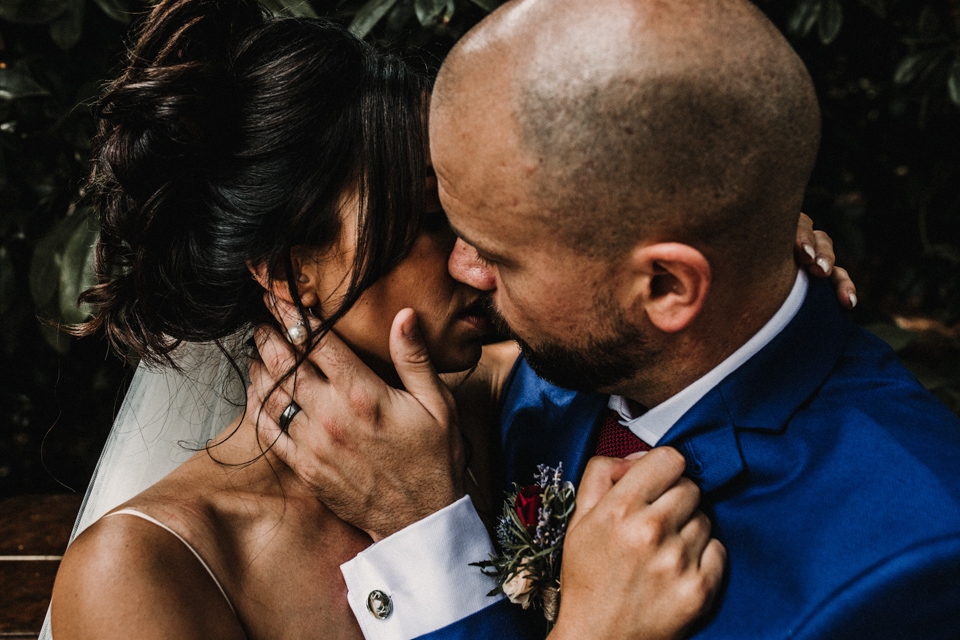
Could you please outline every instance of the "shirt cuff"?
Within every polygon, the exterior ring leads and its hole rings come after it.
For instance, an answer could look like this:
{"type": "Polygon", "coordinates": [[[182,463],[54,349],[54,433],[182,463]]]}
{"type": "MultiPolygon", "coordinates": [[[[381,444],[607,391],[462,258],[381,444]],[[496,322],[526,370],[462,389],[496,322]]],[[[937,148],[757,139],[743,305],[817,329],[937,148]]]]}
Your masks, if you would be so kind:
{"type": "Polygon", "coordinates": [[[469,497],[465,497],[371,546],[340,567],[348,589],[348,602],[367,640],[409,640],[440,629],[469,616],[499,601],[503,596],[487,596],[497,585],[495,578],[483,574],[479,568],[469,564],[489,559],[494,550],[489,536],[469,497]],[[375,613],[368,604],[372,599],[375,611],[380,604],[379,613],[375,613]],[[391,611],[386,615],[383,606],[387,602],[391,611]]]}

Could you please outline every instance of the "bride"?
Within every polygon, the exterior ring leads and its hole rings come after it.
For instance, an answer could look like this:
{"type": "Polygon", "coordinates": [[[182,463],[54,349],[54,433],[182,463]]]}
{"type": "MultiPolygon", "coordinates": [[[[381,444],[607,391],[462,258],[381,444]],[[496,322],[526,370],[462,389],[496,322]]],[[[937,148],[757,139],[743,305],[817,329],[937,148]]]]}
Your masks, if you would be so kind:
{"type": "MultiPolygon", "coordinates": [[[[385,380],[399,385],[387,348],[392,319],[402,308],[415,308],[434,363],[440,371],[453,372],[476,368],[486,325],[478,292],[450,278],[445,263],[455,240],[440,207],[425,150],[424,111],[430,83],[394,57],[377,52],[339,26],[320,20],[266,18],[254,0],[161,0],[147,18],[125,68],[101,100],[93,185],[102,228],[98,251],[99,285],[82,296],[96,311],[80,333],[103,332],[116,350],[142,361],[106,447],[54,587],[50,618],[55,638],[360,638],[361,631],[348,605],[339,566],[373,543],[363,532],[336,518],[257,435],[258,416],[245,411],[244,378],[253,326],[272,322],[269,300],[294,307],[290,339],[307,351],[331,328],[385,380]]],[[[517,350],[508,346],[486,349],[484,362],[455,393],[496,395],[499,371],[510,367],[517,350]]]]}

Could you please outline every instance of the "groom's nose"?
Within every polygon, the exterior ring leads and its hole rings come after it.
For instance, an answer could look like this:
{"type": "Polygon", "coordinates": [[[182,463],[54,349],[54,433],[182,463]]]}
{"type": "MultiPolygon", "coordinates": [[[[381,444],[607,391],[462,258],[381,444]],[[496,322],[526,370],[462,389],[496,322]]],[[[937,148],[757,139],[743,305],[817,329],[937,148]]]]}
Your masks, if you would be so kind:
{"type": "Polygon", "coordinates": [[[484,291],[493,291],[496,287],[496,277],[490,266],[481,259],[473,246],[458,238],[448,259],[448,270],[453,278],[476,289],[484,291]]]}

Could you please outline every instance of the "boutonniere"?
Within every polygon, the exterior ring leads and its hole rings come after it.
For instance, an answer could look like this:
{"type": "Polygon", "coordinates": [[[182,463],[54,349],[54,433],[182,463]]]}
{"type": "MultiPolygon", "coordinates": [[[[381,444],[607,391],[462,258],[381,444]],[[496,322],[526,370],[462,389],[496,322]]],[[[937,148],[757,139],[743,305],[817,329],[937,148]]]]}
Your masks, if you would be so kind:
{"type": "Polygon", "coordinates": [[[497,578],[498,586],[489,595],[505,594],[511,602],[522,605],[525,610],[532,605],[542,607],[549,632],[557,618],[560,600],[560,566],[563,545],[568,522],[575,508],[575,489],[572,483],[562,480],[562,465],[558,464],[557,468],[539,465],[534,484],[520,488],[514,485],[515,490],[507,495],[502,514],[499,518],[496,533],[501,554],[476,564],[486,574],[497,578]]]}

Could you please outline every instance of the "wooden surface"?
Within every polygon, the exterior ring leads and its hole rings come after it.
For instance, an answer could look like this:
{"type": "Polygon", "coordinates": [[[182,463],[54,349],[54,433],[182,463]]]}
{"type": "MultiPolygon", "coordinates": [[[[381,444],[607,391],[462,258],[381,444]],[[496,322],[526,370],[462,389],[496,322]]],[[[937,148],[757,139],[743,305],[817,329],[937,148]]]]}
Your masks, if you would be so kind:
{"type": "Polygon", "coordinates": [[[32,495],[7,498],[0,501],[0,640],[36,638],[42,625],[60,558],[64,551],[83,496],[74,494],[32,495]]]}

